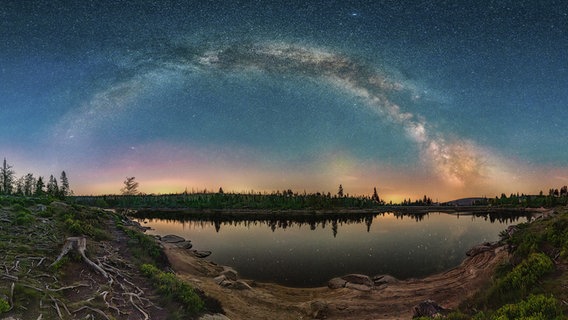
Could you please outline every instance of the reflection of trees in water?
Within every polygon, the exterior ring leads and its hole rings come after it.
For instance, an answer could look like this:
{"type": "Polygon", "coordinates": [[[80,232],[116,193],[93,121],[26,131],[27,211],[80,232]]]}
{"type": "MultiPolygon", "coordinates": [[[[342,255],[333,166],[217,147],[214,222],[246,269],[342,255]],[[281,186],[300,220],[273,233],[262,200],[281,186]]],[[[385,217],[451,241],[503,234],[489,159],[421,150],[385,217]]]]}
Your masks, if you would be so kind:
{"type": "MultiPolygon", "coordinates": [[[[398,219],[412,219],[419,222],[434,212],[421,212],[417,213],[401,212],[384,212],[382,213],[349,213],[341,215],[337,214],[321,215],[302,215],[286,217],[281,216],[277,217],[239,216],[240,215],[231,216],[230,214],[218,215],[214,214],[194,216],[190,215],[183,217],[178,215],[175,218],[167,217],[167,213],[146,214],[138,218],[149,218],[151,223],[154,218],[158,218],[170,222],[174,222],[184,224],[189,223],[195,226],[203,228],[213,226],[218,233],[222,226],[242,226],[248,228],[252,226],[268,226],[273,232],[277,229],[302,228],[307,225],[311,231],[315,230],[319,228],[324,229],[330,223],[334,238],[336,237],[340,226],[364,223],[368,233],[370,231],[374,218],[378,216],[392,215],[398,219]]],[[[467,216],[476,219],[480,218],[493,223],[511,224],[518,223],[520,219],[525,219],[530,221],[531,217],[529,213],[514,211],[501,211],[497,212],[469,213],[466,212],[454,214],[458,220],[461,216],[467,216]]],[[[436,214],[448,214],[446,213],[440,213],[436,212],[436,214]]]]}

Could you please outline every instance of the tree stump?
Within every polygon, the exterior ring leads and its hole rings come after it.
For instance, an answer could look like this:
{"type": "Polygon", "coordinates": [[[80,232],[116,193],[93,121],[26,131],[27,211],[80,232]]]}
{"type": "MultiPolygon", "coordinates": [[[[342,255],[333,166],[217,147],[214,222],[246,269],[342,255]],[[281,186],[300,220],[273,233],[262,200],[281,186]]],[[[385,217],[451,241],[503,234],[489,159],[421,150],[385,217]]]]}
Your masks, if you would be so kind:
{"type": "Polygon", "coordinates": [[[85,253],[86,249],[86,239],[85,235],[80,237],[68,237],[58,257],[50,266],[54,265],[58,262],[68,253],[72,250],[78,252],[81,256],[84,262],[90,267],[108,279],[109,277],[108,273],[100,266],[95,263],[87,257],[85,253]]]}

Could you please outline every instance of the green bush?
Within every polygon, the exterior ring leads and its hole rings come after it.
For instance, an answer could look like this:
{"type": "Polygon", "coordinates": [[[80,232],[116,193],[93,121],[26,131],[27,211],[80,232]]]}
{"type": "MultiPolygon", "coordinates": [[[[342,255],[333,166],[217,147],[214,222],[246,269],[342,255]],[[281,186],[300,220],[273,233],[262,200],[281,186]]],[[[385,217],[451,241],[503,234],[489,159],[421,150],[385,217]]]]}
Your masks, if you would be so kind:
{"type": "Polygon", "coordinates": [[[35,217],[26,209],[25,209],[18,211],[15,218],[13,222],[14,225],[30,225],[35,221],[35,217]]]}
{"type": "Polygon", "coordinates": [[[542,253],[533,253],[526,259],[509,271],[505,273],[505,266],[499,274],[505,274],[496,280],[482,300],[484,305],[497,307],[505,303],[512,303],[524,298],[530,293],[535,293],[535,286],[542,277],[554,269],[554,265],[551,259],[546,255],[542,253]]]}
{"type": "Polygon", "coordinates": [[[167,258],[157,242],[150,236],[144,234],[140,232],[121,226],[120,228],[128,235],[135,245],[131,246],[133,251],[133,254],[144,262],[151,262],[159,265],[163,265],[167,262],[167,258]]]}
{"type": "Polygon", "coordinates": [[[519,289],[523,292],[526,292],[528,288],[532,287],[543,275],[553,270],[554,265],[551,259],[546,255],[542,253],[537,253],[529,255],[529,257],[518,265],[502,279],[499,285],[502,290],[512,290],[519,289]]]}
{"type": "Polygon", "coordinates": [[[10,307],[9,303],[5,300],[0,298],[0,314],[3,313],[7,312],[9,309],[10,311],[10,307]]]}
{"type": "Polygon", "coordinates": [[[185,309],[193,313],[203,310],[204,306],[203,300],[197,295],[192,287],[186,283],[180,280],[172,273],[161,272],[158,268],[150,264],[143,264],[141,267],[141,271],[145,276],[150,278],[156,286],[159,292],[165,295],[165,297],[176,301],[182,304],[185,309]]]}
{"type": "Polygon", "coordinates": [[[538,320],[550,320],[561,319],[563,318],[561,309],[556,299],[542,295],[530,295],[526,300],[522,300],[515,304],[508,304],[498,309],[492,318],[494,320],[511,320],[515,319],[538,320]]]}

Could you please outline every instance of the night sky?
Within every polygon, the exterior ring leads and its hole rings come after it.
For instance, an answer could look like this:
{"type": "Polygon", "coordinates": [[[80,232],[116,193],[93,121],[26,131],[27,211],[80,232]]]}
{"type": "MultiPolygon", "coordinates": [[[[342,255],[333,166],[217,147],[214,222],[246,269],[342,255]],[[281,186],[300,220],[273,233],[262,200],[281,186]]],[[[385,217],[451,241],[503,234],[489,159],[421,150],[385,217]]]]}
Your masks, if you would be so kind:
{"type": "Polygon", "coordinates": [[[143,193],[181,192],[185,190],[266,191],[280,190],[336,192],[340,183],[348,194],[368,195],[376,186],[383,199],[399,201],[406,197],[418,198],[425,194],[441,201],[467,196],[494,196],[502,193],[536,193],[568,184],[568,1],[533,1],[203,1],[7,1],[0,5],[0,155],[13,165],[18,177],[30,172],[44,177],[66,171],[75,194],[118,193],[126,176],[135,176],[143,193]]]}

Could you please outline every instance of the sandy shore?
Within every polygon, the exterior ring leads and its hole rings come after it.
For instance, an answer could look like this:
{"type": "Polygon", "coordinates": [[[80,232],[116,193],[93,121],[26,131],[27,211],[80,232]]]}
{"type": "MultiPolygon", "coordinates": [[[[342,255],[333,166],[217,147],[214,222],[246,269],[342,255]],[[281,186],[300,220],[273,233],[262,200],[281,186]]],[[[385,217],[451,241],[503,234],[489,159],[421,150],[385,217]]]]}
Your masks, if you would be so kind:
{"type": "Polygon", "coordinates": [[[174,244],[164,243],[165,251],[175,272],[182,278],[221,302],[223,308],[230,319],[311,319],[316,315],[323,316],[327,319],[411,319],[414,305],[429,299],[446,308],[456,308],[462,301],[471,296],[489,281],[495,267],[509,257],[504,246],[496,247],[465,259],[461,265],[446,272],[429,276],[421,279],[412,279],[383,284],[367,292],[348,288],[331,289],[327,287],[313,288],[292,288],[270,283],[262,283],[249,280],[241,280],[250,286],[250,289],[238,289],[222,287],[213,279],[223,273],[224,267],[194,256],[192,252],[178,247],[174,244]]]}

